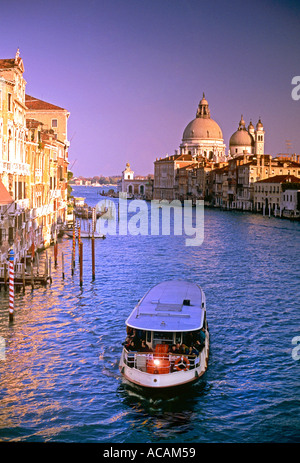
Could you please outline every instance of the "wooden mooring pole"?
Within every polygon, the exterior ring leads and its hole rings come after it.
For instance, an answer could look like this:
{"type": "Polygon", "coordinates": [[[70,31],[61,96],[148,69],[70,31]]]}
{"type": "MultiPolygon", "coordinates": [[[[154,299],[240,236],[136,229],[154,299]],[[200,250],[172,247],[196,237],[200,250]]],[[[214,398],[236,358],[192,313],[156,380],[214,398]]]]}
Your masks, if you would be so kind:
{"type": "Polygon", "coordinates": [[[94,234],[91,239],[92,251],[92,280],[95,280],[95,241],[94,234]]]}
{"type": "Polygon", "coordinates": [[[23,293],[25,293],[25,265],[26,259],[24,259],[24,262],[22,266],[22,277],[23,289],[23,293]]]}
{"type": "Polygon", "coordinates": [[[57,268],[57,264],[58,252],[58,245],[57,241],[56,232],[55,233],[54,249],[54,264],[55,268],[57,268]]]}
{"type": "Polygon", "coordinates": [[[82,241],[80,241],[79,246],[80,263],[80,286],[83,286],[83,245],[82,241]]]}
{"type": "Polygon", "coordinates": [[[61,255],[62,259],[62,278],[64,281],[65,276],[64,271],[64,254],[62,251],[62,257],[61,255]]]}
{"type": "Polygon", "coordinates": [[[4,266],[4,288],[6,292],[7,290],[7,265],[5,261],[4,266]]]}

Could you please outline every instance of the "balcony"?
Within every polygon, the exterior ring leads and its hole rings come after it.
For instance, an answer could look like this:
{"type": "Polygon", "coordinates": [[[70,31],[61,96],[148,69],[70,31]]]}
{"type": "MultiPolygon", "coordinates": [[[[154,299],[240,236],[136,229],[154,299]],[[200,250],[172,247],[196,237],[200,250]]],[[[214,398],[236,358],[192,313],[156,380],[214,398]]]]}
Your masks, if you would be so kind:
{"type": "Polygon", "coordinates": [[[42,183],[42,169],[35,169],[35,183],[42,183]]]}
{"type": "Polygon", "coordinates": [[[51,199],[54,199],[61,198],[61,190],[59,189],[53,189],[55,190],[51,190],[50,195],[51,195],[51,199]]]}
{"type": "Polygon", "coordinates": [[[30,175],[30,168],[29,164],[17,162],[3,161],[4,160],[0,161],[0,173],[4,173],[22,175],[26,176],[30,175]]]}

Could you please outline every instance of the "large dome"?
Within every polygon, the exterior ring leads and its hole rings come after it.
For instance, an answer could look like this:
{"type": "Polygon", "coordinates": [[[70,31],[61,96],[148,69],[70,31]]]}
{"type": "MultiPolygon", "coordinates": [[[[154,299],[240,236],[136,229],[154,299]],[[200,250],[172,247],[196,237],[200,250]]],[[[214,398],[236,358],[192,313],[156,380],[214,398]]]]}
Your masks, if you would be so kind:
{"type": "Polygon", "coordinates": [[[223,136],[222,131],[218,124],[214,120],[210,118],[210,112],[208,103],[203,92],[203,97],[199,104],[196,115],[196,118],[191,121],[186,127],[183,134],[182,143],[191,142],[205,139],[222,140],[223,142],[223,136]]]}
{"type": "Polygon", "coordinates": [[[222,130],[219,126],[213,119],[197,117],[189,123],[184,130],[183,137],[182,141],[184,142],[188,140],[195,139],[213,139],[222,140],[223,138],[222,130]]]}

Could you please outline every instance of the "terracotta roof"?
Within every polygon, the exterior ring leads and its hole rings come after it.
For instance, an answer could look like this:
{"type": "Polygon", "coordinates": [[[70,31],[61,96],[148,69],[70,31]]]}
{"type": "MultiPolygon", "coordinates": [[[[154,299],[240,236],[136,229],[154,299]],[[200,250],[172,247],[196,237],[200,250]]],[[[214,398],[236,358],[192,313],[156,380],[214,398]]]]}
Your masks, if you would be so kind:
{"type": "Polygon", "coordinates": [[[63,108],[52,104],[36,98],[26,94],[25,97],[25,105],[26,105],[28,109],[35,110],[66,110],[63,108]]]}
{"type": "Polygon", "coordinates": [[[12,203],[13,201],[12,197],[11,196],[4,185],[0,179],[0,205],[7,205],[12,203]]]}
{"type": "Polygon", "coordinates": [[[278,175],[261,180],[260,180],[255,183],[298,183],[300,182],[300,178],[297,177],[293,175],[287,175],[289,174],[285,175],[278,175]]]}
{"type": "Polygon", "coordinates": [[[11,69],[11,68],[19,66],[21,61],[21,58],[17,58],[17,62],[14,58],[10,59],[0,59],[0,69],[11,69]]]}
{"type": "Polygon", "coordinates": [[[30,118],[32,119],[26,119],[26,127],[29,128],[35,128],[41,125],[43,125],[43,123],[34,119],[30,118]]]}
{"type": "Polygon", "coordinates": [[[189,154],[173,154],[175,155],[171,155],[164,158],[159,159],[155,162],[172,161],[192,161],[192,156],[189,154]]]}

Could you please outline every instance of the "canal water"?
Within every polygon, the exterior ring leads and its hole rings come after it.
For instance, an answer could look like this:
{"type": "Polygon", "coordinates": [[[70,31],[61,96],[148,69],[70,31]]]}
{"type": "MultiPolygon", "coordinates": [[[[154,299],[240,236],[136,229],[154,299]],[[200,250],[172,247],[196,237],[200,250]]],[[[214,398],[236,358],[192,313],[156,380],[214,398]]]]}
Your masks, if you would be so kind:
{"type": "MultiPolygon", "coordinates": [[[[65,238],[59,242],[58,269],[52,269],[53,284],[16,294],[14,324],[8,323],[8,295],[0,292],[0,334],[2,341],[0,368],[0,441],[129,443],[262,442],[300,442],[300,364],[294,342],[300,334],[300,223],[253,214],[206,209],[205,214],[205,237],[202,246],[185,246],[185,236],[109,236],[104,240],[96,240],[96,280],[92,281],[91,258],[91,243],[85,239],[83,248],[84,286],[79,286],[78,253],[75,276],[71,276],[71,239],[65,238]],[[179,393],[150,395],[129,386],[121,379],[118,366],[125,334],[125,320],[136,303],[150,287],[161,281],[174,278],[182,278],[197,282],[204,288],[207,300],[207,315],[211,339],[211,346],[208,370],[198,383],[179,393]],[[65,256],[65,280],[61,274],[61,251],[65,256]]],[[[88,204],[94,206],[100,199],[98,188],[76,187],[73,194],[85,197],[88,204]]]]}

